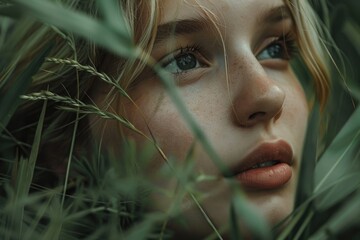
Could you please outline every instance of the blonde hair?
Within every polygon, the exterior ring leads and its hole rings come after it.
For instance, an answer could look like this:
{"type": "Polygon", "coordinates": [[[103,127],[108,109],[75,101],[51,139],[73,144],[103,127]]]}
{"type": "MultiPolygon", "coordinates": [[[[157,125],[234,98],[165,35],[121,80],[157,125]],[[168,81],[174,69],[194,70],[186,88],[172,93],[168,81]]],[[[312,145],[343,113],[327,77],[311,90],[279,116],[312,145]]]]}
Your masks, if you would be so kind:
{"type": "Polygon", "coordinates": [[[307,1],[286,0],[285,2],[290,10],[293,18],[296,29],[298,40],[298,46],[301,57],[306,65],[307,68],[314,80],[316,95],[322,110],[324,109],[329,95],[330,90],[329,61],[328,63],[329,53],[326,47],[324,29],[321,25],[321,23],[313,9],[307,1]]]}
{"type": "MultiPolygon", "coordinates": [[[[63,32],[55,27],[39,23],[33,20],[25,19],[19,23],[20,27],[15,29],[22,37],[12,49],[19,49],[13,57],[9,67],[1,72],[1,81],[12,75],[19,75],[31,59],[46,46],[48,42],[53,42],[54,46],[46,62],[33,78],[32,84],[28,92],[36,92],[42,90],[46,90],[71,99],[78,99],[86,103],[92,103],[91,92],[96,90],[95,86],[100,83],[107,84],[107,78],[113,78],[126,91],[139,76],[146,66],[146,61],[141,61],[141,58],[147,58],[152,49],[155,40],[157,28],[160,16],[160,5],[158,0],[120,0],[120,4],[124,11],[126,20],[134,42],[144,53],[140,59],[131,58],[127,59],[116,56],[96,46],[92,42],[74,38],[72,34],[63,32]],[[21,34],[21,29],[29,29],[21,34]]],[[[321,26],[313,10],[307,1],[301,0],[285,0],[294,20],[298,39],[298,44],[301,56],[314,80],[316,95],[322,107],[325,106],[329,93],[329,78],[326,49],[322,37],[321,26]]],[[[87,120],[71,112],[57,109],[57,103],[49,101],[45,124],[46,129],[42,146],[44,159],[48,159],[52,152],[59,153],[54,149],[69,149],[68,140],[73,131],[72,123],[79,121],[78,137],[82,139],[84,143],[79,143],[79,148],[88,141],[92,141],[86,133],[89,126],[87,120]]],[[[20,126],[26,126],[37,121],[41,107],[41,102],[27,101],[18,109],[9,126],[10,131],[16,129],[20,126]]],[[[89,0],[86,4],[74,5],[79,9],[97,17],[97,9],[93,0],[89,0]]],[[[22,139],[26,139],[29,131],[16,136],[22,139]]],[[[53,168],[59,163],[52,161],[45,164],[53,168]]],[[[118,93],[114,87],[109,95],[109,99],[118,93]]],[[[55,156],[60,162],[64,160],[65,156],[55,156]]]]}

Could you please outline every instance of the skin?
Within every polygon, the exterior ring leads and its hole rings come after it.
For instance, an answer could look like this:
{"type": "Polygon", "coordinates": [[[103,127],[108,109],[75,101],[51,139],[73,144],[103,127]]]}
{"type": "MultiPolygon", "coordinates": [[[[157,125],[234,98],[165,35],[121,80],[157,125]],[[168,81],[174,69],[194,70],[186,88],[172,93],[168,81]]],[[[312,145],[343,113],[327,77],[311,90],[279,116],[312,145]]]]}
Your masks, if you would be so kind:
{"type": "MultiPolygon", "coordinates": [[[[293,28],[291,18],[287,18],[272,22],[258,20],[273,9],[284,4],[281,0],[221,0],[190,0],[184,1],[164,0],[161,4],[161,25],[181,19],[199,18],[205,14],[201,6],[215,15],[218,28],[208,27],[194,33],[177,36],[172,35],[155,44],[152,55],[158,61],[172,74],[184,103],[203,131],[215,150],[226,165],[231,166],[240,161],[256,147],[262,143],[283,140],[290,144],[294,154],[291,180],[281,187],[268,190],[244,189],[247,198],[271,225],[278,223],[292,211],[297,180],[308,114],[307,102],[302,88],[291,68],[288,59],[266,57],[268,47],[271,42],[293,28]],[[167,64],[172,55],[177,49],[199,44],[202,50],[193,54],[200,61],[195,67],[176,76],[177,63],[167,64]],[[227,62],[228,78],[226,78],[226,68],[225,59],[227,62]],[[227,55],[227,59],[224,53],[224,45],[227,55]]],[[[194,163],[192,172],[195,178],[201,174],[214,177],[212,179],[194,184],[194,188],[199,192],[201,205],[217,228],[223,227],[228,222],[230,201],[232,194],[228,182],[195,138],[169,97],[160,80],[146,70],[141,76],[141,81],[128,92],[138,107],[137,109],[131,102],[121,99],[113,105],[114,110],[124,115],[140,130],[150,137],[148,128],[167,157],[175,157],[175,165],[183,165],[190,148],[195,143],[193,155],[194,163]]],[[[176,195],[177,179],[171,171],[166,171],[167,165],[161,155],[156,155],[147,170],[153,182],[164,191],[152,195],[152,208],[168,212],[176,195]]],[[[175,230],[196,239],[207,235],[212,232],[208,224],[189,196],[182,199],[181,216],[188,224],[183,226],[174,222],[169,222],[175,230]]],[[[102,136],[104,144],[117,150],[122,138],[120,132],[113,131],[119,126],[115,123],[108,121],[101,127],[94,125],[93,133],[102,136]]],[[[127,129],[121,129],[122,133],[133,139],[140,145],[146,143],[145,138],[127,129]]],[[[105,93],[99,93],[95,98],[95,102],[101,102],[105,93]]],[[[214,25],[206,22],[207,27],[214,25]]]]}

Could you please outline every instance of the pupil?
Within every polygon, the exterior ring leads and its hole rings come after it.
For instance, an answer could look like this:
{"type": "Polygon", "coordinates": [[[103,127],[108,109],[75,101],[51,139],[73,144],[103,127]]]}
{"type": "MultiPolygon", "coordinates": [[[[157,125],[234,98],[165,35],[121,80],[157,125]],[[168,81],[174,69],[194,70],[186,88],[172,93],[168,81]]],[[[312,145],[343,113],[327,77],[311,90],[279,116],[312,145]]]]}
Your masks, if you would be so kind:
{"type": "Polygon", "coordinates": [[[182,70],[188,70],[193,68],[196,67],[196,59],[194,55],[188,53],[181,56],[180,55],[178,59],[176,59],[177,66],[182,70]]]}
{"type": "Polygon", "coordinates": [[[270,50],[268,50],[269,52],[270,57],[275,58],[281,58],[282,56],[282,50],[281,46],[277,44],[277,45],[270,46],[272,47],[268,49],[270,50]]]}

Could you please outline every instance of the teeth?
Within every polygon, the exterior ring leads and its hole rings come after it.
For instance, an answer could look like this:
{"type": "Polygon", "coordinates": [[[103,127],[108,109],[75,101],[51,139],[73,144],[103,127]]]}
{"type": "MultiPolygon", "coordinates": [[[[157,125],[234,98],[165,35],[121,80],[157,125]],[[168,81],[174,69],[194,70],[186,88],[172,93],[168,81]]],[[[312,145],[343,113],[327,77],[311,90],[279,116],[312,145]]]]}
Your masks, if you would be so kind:
{"type": "Polygon", "coordinates": [[[266,167],[275,165],[279,162],[275,160],[272,161],[269,161],[256,164],[253,166],[252,165],[252,169],[266,167]]]}

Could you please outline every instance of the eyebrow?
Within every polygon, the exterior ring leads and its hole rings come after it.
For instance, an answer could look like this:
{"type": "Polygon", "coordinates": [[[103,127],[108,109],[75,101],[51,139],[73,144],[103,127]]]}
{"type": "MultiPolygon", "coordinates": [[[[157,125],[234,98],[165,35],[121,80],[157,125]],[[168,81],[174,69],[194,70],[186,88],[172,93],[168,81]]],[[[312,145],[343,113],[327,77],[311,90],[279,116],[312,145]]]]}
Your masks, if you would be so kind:
{"type": "MultiPolygon", "coordinates": [[[[210,24],[214,24],[205,18],[198,17],[200,18],[194,18],[179,20],[172,21],[162,24],[158,26],[157,32],[155,40],[155,44],[159,44],[172,36],[175,37],[193,34],[199,32],[204,31],[205,28],[210,29],[210,24]]],[[[258,18],[257,19],[257,23],[261,24],[266,23],[276,23],[291,18],[290,10],[284,5],[280,5],[282,6],[275,7],[267,11],[258,18]]]]}
{"type": "Polygon", "coordinates": [[[173,21],[163,24],[159,25],[158,27],[156,36],[155,41],[157,43],[164,41],[171,36],[178,37],[176,36],[189,35],[198,32],[203,31],[204,29],[209,27],[209,23],[204,19],[200,18],[190,18],[192,19],[188,19],[173,21]]]}
{"type": "Polygon", "coordinates": [[[257,21],[258,24],[269,23],[275,23],[280,22],[287,19],[291,19],[291,15],[290,11],[288,7],[284,5],[283,5],[272,8],[268,11],[267,11],[258,18],[257,21]]]}

